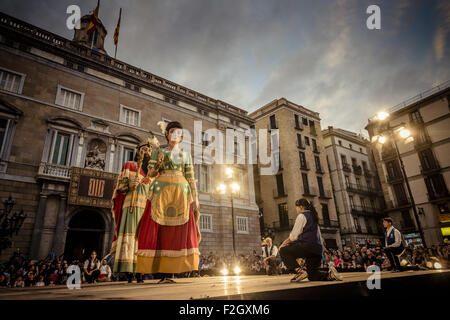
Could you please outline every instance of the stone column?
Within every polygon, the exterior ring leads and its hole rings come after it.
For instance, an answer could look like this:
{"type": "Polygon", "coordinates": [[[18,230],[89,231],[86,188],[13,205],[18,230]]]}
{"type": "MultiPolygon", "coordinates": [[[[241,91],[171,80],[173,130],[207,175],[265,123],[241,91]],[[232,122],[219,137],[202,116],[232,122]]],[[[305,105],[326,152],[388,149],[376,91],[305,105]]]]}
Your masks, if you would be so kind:
{"type": "Polygon", "coordinates": [[[65,218],[67,203],[67,198],[65,195],[60,198],[56,229],[53,241],[53,246],[55,253],[55,254],[58,258],[62,253],[63,255],[64,249],[63,245],[64,243],[63,238],[64,234],[65,218]]]}
{"type": "Polygon", "coordinates": [[[31,247],[31,251],[30,253],[31,259],[39,259],[39,251],[41,239],[44,220],[46,209],[47,199],[47,195],[41,194],[38,208],[35,220],[32,237],[31,247]]]}

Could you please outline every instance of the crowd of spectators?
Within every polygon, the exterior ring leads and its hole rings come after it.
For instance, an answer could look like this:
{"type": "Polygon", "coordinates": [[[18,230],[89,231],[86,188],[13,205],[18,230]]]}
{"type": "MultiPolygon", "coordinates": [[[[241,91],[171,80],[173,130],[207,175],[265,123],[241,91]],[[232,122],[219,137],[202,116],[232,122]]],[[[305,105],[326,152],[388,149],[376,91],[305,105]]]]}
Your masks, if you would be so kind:
{"type": "MultiPolygon", "coordinates": [[[[376,265],[382,270],[386,270],[391,268],[389,261],[384,252],[380,241],[373,245],[356,245],[354,249],[347,247],[342,251],[338,250],[325,250],[322,261],[322,268],[327,268],[330,263],[340,272],[344,272],[367,271],[368,266],[376,265]]],[[[405,249],[403,254],[399,257],[402,267],[414,269],[426,269],[430,267],[428,263],[434,259],[438,260],[443,268],[449,268],[449,259],[450,245],[435,245],[431,248],[424,248],[421,246],[414,247],[411,243],[405,249]]]]}
{"type": "MultiPolygon", "coordinates": [[[[82,283],[91,282],[113,281],[122,280],[119,275],[113,275],[109,263],[105,260],[92,262],[92,268],[86,269],[94,256],[91,256],[91,260],[69,262],[55,257],[39,261],[31,261],[16,251],[7,263],[0,264],[0,287],[13,287],[52,286],[66,284],[68,278],[71,274],[69,267],[73,270],[77,265],[80,270],[82,283]]],[[[366,271],[370,265],[377,265],[382,271],[390,268],[389,261],[383,251],[383,246],[379,242],[373,245],[357,245],[353,248],[347,247],[342,250],[328,249],[324,251],[321,268],[327,269],[330,263],[340,272],[351,272],[366,271]]],[[[402,266],[418,269],[430,269],[430,261],[436,258],[444,269],[450,267],[449,258],[450,244],[436,245],[431,248],[415,247],[409,244],[400,258],[402,266]]],[[[227,268],[232,274],[235,263],[232,255],[219,255],[212,252],[200,256],[199,272],[193,272],[175,275],[176,278],[202,276],[214,276],[221,275],[222,268],[227,268]]],[[[241,270],[241,274],[250,275],[266,274],[262,253],[254,250],[252,254],[241,254],[237,256],[237,263],[241,270]]],[[[280,260],[279,269],[281,273],[287,273],[286,269],[280,260]]],[[[143,279],[153,279],[153,275],[145,275],[143,279]]]]}
{"type": "MultiPolygon", "coordinates": [[[[93,282],[85,268],[87,264],[85,261],[80,261],[76,260],[69,263],[67,260],[62,260],[55,257],[48,257],[44,260],[36,261],[31,260],[22,255],[20,251],[16,251],[6,263],[0,264],[0,287],[20,287],[18,288],[28,287],[53,286],[62,284],[66,284],[68,278],[74,271],[68,272],[78,267],[81,273],[81,279],[82,283],[89,282],[93,282]]],[[[110,266],[105,261],[98,265],[95,281],[112,281],[112,274],[110,266]]]]}

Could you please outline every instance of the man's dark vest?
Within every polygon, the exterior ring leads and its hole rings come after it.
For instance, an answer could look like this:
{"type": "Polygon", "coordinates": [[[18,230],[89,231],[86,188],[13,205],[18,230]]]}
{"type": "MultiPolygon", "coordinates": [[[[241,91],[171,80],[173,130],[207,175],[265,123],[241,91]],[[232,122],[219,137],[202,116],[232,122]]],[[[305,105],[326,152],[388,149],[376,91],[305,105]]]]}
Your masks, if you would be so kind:
{"type": "Polygon", "coordinates": [[[265,248],[266,257],[267,257],[271,256],[273,251],[273,245],[272,245],[270,250],[270,254],[269,256],[269,252],[267,246],[265,248]]]}
{"type": "MultiPolygon", "coordinates": [[[[387,233],[387,229],[385,232],[385,236],[387,245],[389,246],[395,243],[395,228],[392,228],[391,232],[388,235],[387,233]]],[[[403,243],[404,242],[400,241],[400,246],[397,248],[403,248],[403,243]]]]}
{"type": "Polygon", "coordinates": [[[313,253],[320,255],[322,255],[322,245],[319,237],[318,230],[318,225],[313,219],[311,212],[307,211],[303,211],[305,212],[299,213],[304,215],[306,219],[306,223],[301,233],[298,238],[294,242],[306,247],[313,253]]]}
{"type": "MultiPolygon", "coordinates": [[[[91,268],[92,258],[89,258],[88,261],[88,265],[87,269],[89,273],[91,270],[91,268]]],[[[94,260],[96,267],[98,264],[99,260],[97,258],[94,260]]]]}

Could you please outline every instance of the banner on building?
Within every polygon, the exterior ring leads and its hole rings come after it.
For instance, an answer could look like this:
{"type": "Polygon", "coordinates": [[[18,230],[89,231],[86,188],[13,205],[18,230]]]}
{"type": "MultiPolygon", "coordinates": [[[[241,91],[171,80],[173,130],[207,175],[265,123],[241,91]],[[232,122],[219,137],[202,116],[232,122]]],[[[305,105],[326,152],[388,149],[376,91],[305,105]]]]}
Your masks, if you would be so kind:
{"type": "Polygon", "coordinates": [[[114,188],[118,174],[92,169],[81,168],[73,167],[71,171],[71,177],[69,191],[68,203],[72,205],[78,205],[100,207],[110,208],[112,203],[111,200],[114,188]]]}

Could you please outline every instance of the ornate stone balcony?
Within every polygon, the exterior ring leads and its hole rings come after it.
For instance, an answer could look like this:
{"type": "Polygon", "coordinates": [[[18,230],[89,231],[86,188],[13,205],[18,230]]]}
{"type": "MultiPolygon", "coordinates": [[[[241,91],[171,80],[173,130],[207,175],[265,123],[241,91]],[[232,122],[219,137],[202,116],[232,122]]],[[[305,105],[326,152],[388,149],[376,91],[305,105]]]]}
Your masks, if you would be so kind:
{"type": "Polygon", "coordinates": [[[38,174],[37,173],[38,178],[50,178],[58,180],[67,181],[71,180],[70,179],[71,173],[71,167],[41,162],[39,167],[38,174]]]}

